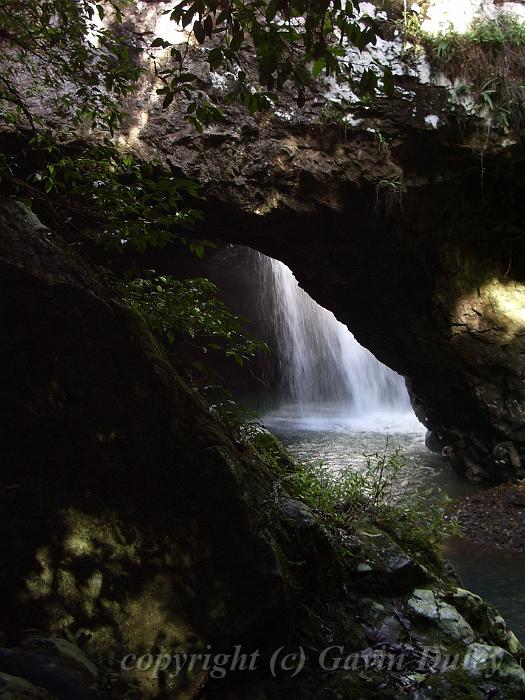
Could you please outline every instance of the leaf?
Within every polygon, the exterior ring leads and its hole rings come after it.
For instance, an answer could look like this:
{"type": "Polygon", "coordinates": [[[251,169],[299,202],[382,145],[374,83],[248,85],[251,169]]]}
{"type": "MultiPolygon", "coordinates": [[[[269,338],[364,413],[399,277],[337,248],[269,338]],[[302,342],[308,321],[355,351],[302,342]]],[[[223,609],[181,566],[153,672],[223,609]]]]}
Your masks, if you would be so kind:
{"type": "Polygon", "coordinates": [[[201,259],[203,258],[205,249],[203,245],[199,243],[195,245],[195,249],[194,251],[198,258],[201,259]]]}
{"type": "Polygon", "coordinates": [[[318,77],[326,65],[326,61],[325,60],[321,58],[322,59],[318,59],[313,63],[312,70],[312,74],[314,77],[318,77]]]}
{"type": "Polygon", "coordinates": [[[199,43],[204,43],[206,36],[204,28],[200,20],[198,20],[194,23],[193,27],[193,31],[196,38],[199,43]]]}
{"type": "Polygon", "coordinates": [[[166,94],[162,104],[163,109],[164,108],[168,108],[166,107],[170,106],[174,99],[175,95],[175,93],[170,91],[166,94]]]}
{"type": "Polygon", "coordinates": [[[392,71],[390,67],[385,67],[383,73],[383,80],[384,90],[387,96],[392,97],[395,95],[395,85],[394,76],[392,71]]]}
{"type": "Polygon", "coordinates": [[[210,52],[208,56],[208,60],[211,70],[215,70],[221,65],[223,58],[223,53],[221,47],[214,47],[210,52]]]}
{"type": "Polygon", "coordinates": [[[159,48],[157,47],[167,48],[171,46],[171,43],[157,36],[151,44],[152,49],[153,48],[159,48]]]}
{"type": "Polygon", "coordinates": [[[377,76],[373,70],[368,69],[363,72],[359,86],[359,90],[362,95],[373,96],[377,87],[378,80],[377,76]]]}
{"type": "Polygon", "coordinates": [[[211,16],[212,15],[208,15],[204,21],[203,25],[204,31],[206,36],[210,37],[212,36],[213,28],[213,20],[211,16]]]}
{"type": "Polygon", "coordinates": [[[271,23],[274,19],[276,15],[279,6],[279,0],[270,0],[267,6],[265,13],[266,22],[271,23]]]}

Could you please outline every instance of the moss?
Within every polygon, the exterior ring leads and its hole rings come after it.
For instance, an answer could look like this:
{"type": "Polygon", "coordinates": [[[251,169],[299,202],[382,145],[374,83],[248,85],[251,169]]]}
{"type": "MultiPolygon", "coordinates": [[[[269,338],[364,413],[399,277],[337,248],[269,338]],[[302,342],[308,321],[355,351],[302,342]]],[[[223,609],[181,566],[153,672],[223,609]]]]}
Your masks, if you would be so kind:
{"type": "Polygon", "coordinates": [[[438,676],[429,677],[426,684],[433,692],[432,697],[439,698],[443,698],[443,700],[480,700],[486,697],[486,693],[478,691],[479,683],[479,679],[472,678],[463,670],[458,670],[448,672],[445,676],[436,675],[438,676]]]}
{"type": "Polygon", "coordinates": [[[380,688],[385,680],[383,674],[366,671],[353,671],[346,673],[342,673],[337,682],[338,688],[343,693],[343,697],[355,700],[389,700],[393,697],[392,692],[392,688],[380,688]]]}

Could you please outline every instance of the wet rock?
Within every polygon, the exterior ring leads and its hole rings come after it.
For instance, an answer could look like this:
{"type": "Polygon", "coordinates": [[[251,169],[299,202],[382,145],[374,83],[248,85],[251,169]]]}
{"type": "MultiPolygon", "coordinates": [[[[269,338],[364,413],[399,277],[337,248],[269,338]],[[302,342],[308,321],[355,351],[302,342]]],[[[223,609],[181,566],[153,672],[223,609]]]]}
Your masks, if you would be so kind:
{"type": "Polygon", "coordinates": [[[408,608],[416,618],[423,618],[436,623],[436,626],[443,631],[446,635],[455,639],[466,641],[471,641],[475,639],[475,635],[472,628],[455,607],[445,602],[430,589],[416,589],[407,603],[408,608]]]}
{"type": "Polygon", "coordinates": [[[522,654],[525,650],[512,631],[508,629],[505,621],[493,607],[476,594],[459,587],[447,598],[484,640],[496,646],[502,647],[511,654],[522,654]]]}
{"type": "Polygon", "coordinates": [[[287,499],[279,505],[279,513],[282,518],[293,527],[296,531],[301,532],[307,530],[319,529],[319,523],[310,508],[304,503],[295,499],[287,499]]]}
{"type": "Polygon", "coordinates": [[[425,446],[431,451],[437,453],[441,453],[443,448],[438,433],[435,431],[427,431],[425,435],[425,446]]]}
{"type": "Polygon", "coordinates": [[[397,616],[389,616],[384,619],[382,624],[377,633],[376,638],[377,643],[396,644],[399,640],[400,635],[405,628],[404,628],[397,616]]]}
{"type": "Polygon", "coordinates": [[[495,680],[504,679],[508,682],[510,686],[515,688],[517,692],[517,697],[525,697],[525,670],[514,660],[510,654],[500,647],[479,643],[471,643],[467,649],[467,654],[464,661],[463,667],[470,675],[490,677],[495,680]]]}
{"type": "Polygon", "coordinates": [[[287,499],[279,504],[278,511],[281,519],[293,532],[304,554],[309,558],[316,556],[318,563],[329,560],[333,554],[333,544],[327,532],[322,526],[309,507],[305,504],[295,499],[287,499]]]}
{"type": "Polygon", "coordinates": [[[0,672],[0,697],[3,700],[58,700],[57,697],[50,694],[45,690],[36,686],[21,678],[0,672]]]}
{"type": "Polygon", "coordinates": [[[80,649],[66,640],[55,637],[37,636],[32,635],[21,642],[16,648],[0,648],[0,669],[12,675],[23,677],[28,681],[49,691],[61,700],[95,700],[98,696],[98,670],[80,649]]]}
{"type": "Polygon", "coordinates": [[[411,597],[407,604],[409,609],[417,616],[423,617],[427,619],[434,620],[439,619],[438,605],[432,590],[424,589],[415,589],[412,599],[411,597]]]}
{"type": "Polygon", "coordinates": [[[406,552],[385,533],[378,530],[371,524],[367,522],[366,527],[358,531],[363,545],[360,555],[364,558],[355,565],[354,572],[358,577],[370,585],[383,586],[387,584],[397,591],[408,591],[418,584],[428,580],[428,572],[426,568],[406,554],[406,552]]]}

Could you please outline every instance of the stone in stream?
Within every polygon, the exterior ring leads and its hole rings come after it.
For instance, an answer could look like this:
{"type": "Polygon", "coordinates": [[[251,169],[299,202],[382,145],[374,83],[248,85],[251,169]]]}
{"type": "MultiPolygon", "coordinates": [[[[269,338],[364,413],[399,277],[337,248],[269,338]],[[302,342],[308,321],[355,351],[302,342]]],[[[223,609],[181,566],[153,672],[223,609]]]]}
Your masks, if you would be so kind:
{"type": "Polygon", "coordinates": [[[434,591],[427,589],[416,589],[407,604],[408,608],[416,617],[425,618],[430,621],[436,622],[438,627],[444,631],[448,636],[464,641],[471,641],[475,639],[475,635],[473,629],[457,610],[451,605],[445,602],[435,595],[434,591]]]}
{"type": "Polygon", "coordinates": [[[50,695],[47,691],[32,684],[22,678],[0,672],[0,697],[3,700],[57,700],[56,696],[50,695]]]}
{"type": "Polygon", "coordinates": [[[0,648],[0,669],[6,673],[21,677],[32,683],[53,693],[60,700],[95,700],[98,696],[98,670],[80,649],[66,640],[52,636],[30,635],[14,648],[0,648]]]}

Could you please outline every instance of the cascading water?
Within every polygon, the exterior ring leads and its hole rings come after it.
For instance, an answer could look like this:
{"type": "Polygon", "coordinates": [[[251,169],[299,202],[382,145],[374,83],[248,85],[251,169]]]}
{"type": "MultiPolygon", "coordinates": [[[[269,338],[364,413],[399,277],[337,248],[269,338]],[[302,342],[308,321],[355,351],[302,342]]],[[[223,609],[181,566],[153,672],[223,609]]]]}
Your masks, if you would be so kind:
{"type": "Polygon", "coordinates": [[[260,300],[260,312],[270,325],[276,357],[280,369],[282,405],[279,410],[268,416],[269,421],[290,419],[293,414],[304,425],[309,423],[314,427],[328,424],[351,427],[368,425],[376,429],[392,429],[401,418],[404,426],[407,420],[413,425],[416,420],[412,412],[408,395],[403,378],[380,362],[367,350],[360,345],[346,326],[339,322],[332,313],[318,305],[299,285],[290,269],[282,263],[262,255],[258,255],[259,270],[262,277],[260,300]]]}

